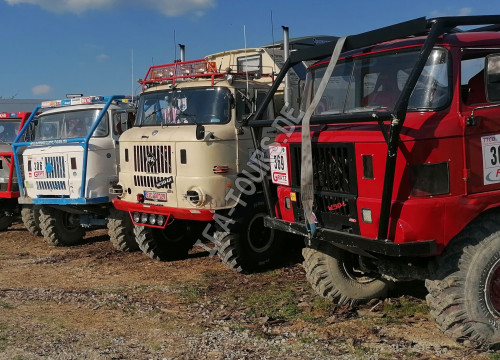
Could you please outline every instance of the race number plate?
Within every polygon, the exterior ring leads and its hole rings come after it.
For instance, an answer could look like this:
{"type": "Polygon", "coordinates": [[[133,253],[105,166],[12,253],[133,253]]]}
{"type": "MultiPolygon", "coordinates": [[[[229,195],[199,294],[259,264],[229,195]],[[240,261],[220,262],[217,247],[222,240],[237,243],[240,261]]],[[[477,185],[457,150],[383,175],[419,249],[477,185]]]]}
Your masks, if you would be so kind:
{"type": "Polygon", "coordinates": [[[35,179],[39,179],[46,178],[46,174],[45,170],[44,159],[40,157],[36,158],[32,158],[32,166],[33,176],[35,179]]]}
{"type": "Polygon", "coordinates": [[[270,161],[272,180],[274,184],[285,185],[289,185],[288,169],[287,156],[287,151],[285,147],[279,146],[269,146],[269,151],[270,161]]]}
{"type": "Polygon", "coordinates": [[[145,191],[144,194],[144,198],[148,200],[159,201],[167,201],[167,193],[163,192],[147,191],[145,191]]]}
{"type": "Polygon", "coordinates": [[[500,183],[500,135],[489,135],[481,138],[481,142],[483,159],[483,180],[485,185],[500,183]]]}

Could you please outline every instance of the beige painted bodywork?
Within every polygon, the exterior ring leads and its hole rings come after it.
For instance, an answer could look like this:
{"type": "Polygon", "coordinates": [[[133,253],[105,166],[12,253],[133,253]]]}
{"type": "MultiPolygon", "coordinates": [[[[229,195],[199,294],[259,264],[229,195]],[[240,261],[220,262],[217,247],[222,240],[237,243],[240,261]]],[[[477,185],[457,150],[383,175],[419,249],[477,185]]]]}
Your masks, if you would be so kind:
{"type": "MultiPolygon", "coordinates": [[[[196,125],[143,126],[129,129],[120,137],[120,149],[121,155],[119,182],[123,190],[121,200],[137,204],[137,196],[149,191],[166,193],[166,201],[156,201],[145,199],[143,204],[158,205],[171,208],[188,209],[207,209],[214,210],[227,209],[235,206],[237,198],[228,198],[227,193],[234,190],[237,177],[246,167],[254,149],[249,128],[241,128],[236,119],[236,110],[234,106],[231,110],[231,121],[226,124],[205,124],[205,139],[196,140],[196,125]],[[147,157],[152,154],[152,158],[165,164],[163,172],[156,172],[157,168],[148,168],[147,157]],[[202,195],[199,204],[194,204],[186,197],[188,190],[195,190],[202,195]],[[158,188],[155,184],[171,176],[173,181],[168,188],[158,188]],[[215,166],[228,166],[228,171],[224,174],[214,174],[215,166]],[[186,164],[180,163],[181,151],[186,151],[186,164]]],[[[250,92],[256,88],[266,91],[270,85],[261,82],[240,80],[229,81],[220,79],[212,85],[211,80],[201,79],[177,83],[177,89],[215,86],[228,88],[236,99],[236,89],[246,90],[248,86],[250,92]]],[[[147,92],[171,89],[167,84],[145,90],[147,92]]],[[[267,115],[272,117],[273,110],[267,115]]],[[[276,134],[269,134],[270,139],[276,134]]]]}

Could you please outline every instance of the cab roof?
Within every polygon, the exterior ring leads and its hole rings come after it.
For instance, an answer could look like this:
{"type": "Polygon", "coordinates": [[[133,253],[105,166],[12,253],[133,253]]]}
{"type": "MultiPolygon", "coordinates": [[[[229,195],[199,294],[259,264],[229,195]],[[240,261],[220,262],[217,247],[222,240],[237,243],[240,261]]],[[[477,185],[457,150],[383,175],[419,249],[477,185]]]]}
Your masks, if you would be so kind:
{"type": "MultiPolygon", "coordinates": [[[[445,34],[436,41],[436,46],[453,47],[473,47],[496,46],[500,48],[500,33],[498,32],[488,31],[490,32],[461,32],[445,34]]],[[[347,58],[369,53],[380,52],[392,50],[423,46],[427,37],[425,36],[417,36],[401,39],[397,39],[358,49],[348,51],[341,54],[341,58],[347,58]]],[[[323,64],[329,60],[330,56],[315,63],[312,67],[323,64]]]]}

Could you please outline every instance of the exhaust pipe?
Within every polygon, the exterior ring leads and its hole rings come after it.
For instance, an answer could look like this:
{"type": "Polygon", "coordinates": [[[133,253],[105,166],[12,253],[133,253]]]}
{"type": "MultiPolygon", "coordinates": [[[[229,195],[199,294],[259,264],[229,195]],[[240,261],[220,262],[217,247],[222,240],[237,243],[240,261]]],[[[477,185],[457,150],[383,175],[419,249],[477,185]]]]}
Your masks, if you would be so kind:
{"type": "MultiPolygon", "coordinates": [[[[289,28],[285,26],[282,26],[283,32],[283,40],[284,58],[284,62],[286,62],[289,56],[289,28]]],[[[289,106],[291,106],[291,94],[290,83],[289,74],[287,73],[285,77],[285,86],[284,95],[285,103],[289,106]]]]}
{"type": "Polygon", "coordinates": [[[185,58],[185,45],[181,44],[177,44],[179,45],[180,53],[180,61],[182,62],[186,61],[185,58]]]}

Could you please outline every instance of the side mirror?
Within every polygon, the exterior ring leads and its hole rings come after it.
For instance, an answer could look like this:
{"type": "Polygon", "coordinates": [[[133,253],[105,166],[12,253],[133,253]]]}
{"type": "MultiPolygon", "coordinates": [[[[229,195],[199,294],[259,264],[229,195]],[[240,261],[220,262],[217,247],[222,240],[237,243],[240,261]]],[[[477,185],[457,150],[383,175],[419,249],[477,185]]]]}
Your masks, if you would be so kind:
{"type": "Polygon", "coordinates": [[[196,127],[196,139],[199,140],[203,140],[205,137],[205,127],[202,125],[201,124],[197,124],[196,127]]]}
{"type": "Polygon", "coordinates": [[[486,57],[486,75],[486,95],[488,102],[500,102],[500,54],[491,54],[486,57]]]}

